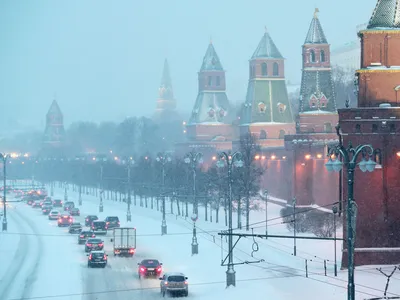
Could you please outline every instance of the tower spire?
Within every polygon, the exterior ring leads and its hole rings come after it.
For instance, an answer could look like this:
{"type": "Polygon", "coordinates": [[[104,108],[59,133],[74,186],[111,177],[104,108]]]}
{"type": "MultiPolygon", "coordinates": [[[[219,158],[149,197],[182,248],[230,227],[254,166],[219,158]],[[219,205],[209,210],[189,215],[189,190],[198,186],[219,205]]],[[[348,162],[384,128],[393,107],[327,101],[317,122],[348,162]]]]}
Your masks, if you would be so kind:
{"type": "Polygon", "coordinates": [[[366,29],[379,28],[391,28],[400,29],[400,0],[378,0],[368,25],[366,29]]]}
{"type": "Polygon", "coordinates": [[[314,14],[314,18],[317,19],[318,17],[319,9],[317,8],[315,8],[314,14]]]}
{"type": "Polygon", "coordinates": [[[203,59],[203,62],[201,67],[201,71],[212,71],[210,70],[219,71],[223,71],[223,68],[219,58],[212,43],[211,39],[205,55],[203,59]]]}
{"type": "MultiPolygon", "coordinates": [[[[165,59],[163,69],[161,81],[159,89],[159,97],[157,101],[157,106],[156,111],[159,113],[163,113],[167,111],[171,112],[171,111],[175,110],[176,106],[176,102],[174,98],[173,90],[172,85],[172,80],[171,80],[169,64],[167,59],[165,59]]],[[[160,117],[160,115],[157,116],[160,117]]]]}
{"type": "Polygon", "coordinates": [[[326,38],[320,22],[318,16],[319,10],[317,7],[314,12],[314,15],[312,20],[306,37],[305,44],[328,44],[328,42],[326,38]]]}
{"type": "Polygon", "coordinates": [[[269,34],[267,30],[267,27],[265,25],[265,32],[251,58],[253,59],[262,58],[283,59],[283,57],[269,34]]]}

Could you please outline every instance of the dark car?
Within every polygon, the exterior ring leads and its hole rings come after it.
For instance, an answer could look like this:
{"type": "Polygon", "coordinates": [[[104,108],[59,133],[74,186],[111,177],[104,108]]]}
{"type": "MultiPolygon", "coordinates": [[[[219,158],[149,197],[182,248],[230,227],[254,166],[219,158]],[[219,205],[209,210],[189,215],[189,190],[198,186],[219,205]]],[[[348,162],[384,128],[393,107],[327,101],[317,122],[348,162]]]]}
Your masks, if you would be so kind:
{"type": "Polygon", "coordinates": [[[139,278],[144,277],[156,277],[158,278],[162,272],[162,263],[155,259],[145,259],[138,263],[138,274],[139,278]]]}
{"type": "Polygon", "coordinates": [[[53,206],[53,201],[51,200],[44,200],[42,203],[42,207],[46,205],[53,206]]]}
{"type": "Polygon", "coordinates": [[[90,254],[86,254],[88,255],[88,268],[90,268],[94,266],[99,266],[103,268],[105,268],[107,264],[108,259],[108,255],[103,251],[91,251],[90,254]]]}
{"type": "Polygon", "coordinates": [[[50,205],[43,205],[42,208],[42,212],[44,215],[48,215],[51,211],[52,210],[52,206],[50,205]]]}
{"type": "Polygon", "coordinates": [[[66,214],[62,214],[58,219],[58,227],[70,226],[71,223],[73,223],[73,219],[70,215],[66,214]]]}
{"type": "Polygon", "coordinates": [[[104,235],[108,234],[107,233],[107,229],[106,222],[104,221],[95,220],[97,221],[93,221],[91,227],[92,231],[97,235],[103,234],[104,235]]]}
{"type": "Polygon", "coordinates": [[[71,208],[69,211],[72,217],[73,216],[80,216],[80,212],[79,208],[73,207],[75,208],[71,208]]]}
{"type": "Polygon", "coordinates": [[[84,244],[87,240],[89,238],[95,238],[96,236],[93,231],[81,231],[79,236],[78,237],[78,244],[84,244]]]}
{"type": "Polygon", "coordinates": [[[41,201],[39,200],[35,200],[32,204],[32,208],[41,208],[41,201]]]}
{"type": "Polygon", "coordinates": [[[82,225],[78,222],[74,222],[70,224],[68,232],[71,233],[80,233],[82,230],[82,225]]]}
{"type": "Polygon", "coordinates": [[[105,220],[106,224],[106,229],[120,228],[120,222],[118,217],[116,216],[107,216],[105,220]]]}
{"type": "Polygon", "coordinates": [[[68,201],[64,203],[64,211],[68,211],[73,208],[75,207],[75,206],[74,202],[70,201],[68,201]]]}
{"type": "Polygon", "coordinates": [[[98,250],[103,250],[104,246],[104,242],[101,239],[97,238],[90,238],[86,241],[85,246],[85,251],[86,253],[91,251],[98,250]]]}
{"type": "Polygon", "coordinates": [[[92,226],[92,222],[98,220],[98,217],[95,215],[88,215],[87,217],[86,215],[85,222],[85,226],[92,226]]]}
{"type": "Polygon", "coordinates": [[[56,200],[53,200],[53,207],[62,207],[63,205],[63,204],[62,200],[58,199],[54,199],[56,200]]]}

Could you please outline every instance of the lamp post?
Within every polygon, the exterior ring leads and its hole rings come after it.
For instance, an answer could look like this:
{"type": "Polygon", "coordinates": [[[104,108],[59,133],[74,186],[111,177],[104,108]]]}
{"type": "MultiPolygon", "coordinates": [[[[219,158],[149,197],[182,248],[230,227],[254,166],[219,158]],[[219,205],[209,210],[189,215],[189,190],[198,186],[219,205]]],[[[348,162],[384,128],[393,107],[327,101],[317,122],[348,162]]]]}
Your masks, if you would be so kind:
{"type": "Polygon", "coordinates": [[[370,159],[374,151],[372,146],[367,144],[354,147],[350,141],[347,149],[343,144],[342,136],[340,126],[336,125],[336,132],[339,138],[339,143],[335,147],[331,148],[328,154],[329,159],[325,166],[328,172],[340,172],[345,165],[347,173],[348,196],[347,203],[347,212],[346,216],[347,220],[347,241],[348,263],[348,300],[355,300],[354,267],[354,252],[356,232],[356,225],[357,205],[353,198],[354,196],[354,174],[357,164],[362,172],[373,172],[375,168],[376,163],[370,159]],[[358,163],[357,163],[360,152],[362,155],[362,160],[358,163]],[[368,156],[368,160],[364,159],[368,156]]]}
{"type": "Polygon", "coordinates": [[[294,234],[293,255],[296,256],[297,254],[296,237],[296,229],[297,231],[296,224],[296,197],[293,197],[292,203],[293,207],[293,217],[294,227],[294,231],[293,229],[294,234]]]}
{"type": "Polygon", "coordinates": [[[167,227],[165,211],[165,165],[172,160],[171,157],[164,153],[165,154],[161,153],[157,155],[156,161],[160,163],[162,167],[162,196],[163,194],[162,203],[162,216],[161,231],[161,235],[166,235],[167,233],[167,227]]]}
{"type": "Polygon", "coordinates": [[[66,181],[64,184],[64,202],[67,202],[68,200],[68,184],[66,181]]]}
{"type": "Polygon", "coordinates": [[[337,206],[333,206],[332,210],[333,214],[334,230],[334,275],[336,278],[337,274],[337,253],[336,236],[336,215],[338,212],[338,208],[337,206]]]}
{"type": "Polygon", "coordinates": [[[265,227],[265,231],[266,239],[268,239],[268,201],[269,191],[267,190],[264,191],[265,197],[265,216],[266,220],[265,227]]]}
{"type": "Polygon", "coordinates": [[[194,213],[191,217],[191,218],[193,222],[193,230],[192,245],[191,243],[192,249],[192,255],[197,254],[198,254],[198,246],[197,237],[196,226],[196,222],[198,218],[198,215],[194,213]]]}
{"type": "MultiPolygon", "coordinates": [[[[104,208],[103,203],[103,196],[104,192],[103,187],[103,163],[101,163],[100,168],[100,191],[99,196],[100,200],[99,207],[99,212],[103,212],[104,208]]],[[[105,161],[105,159],[102,160],[105,161]]]]}
{"type": "Polygon", "coordinates": [[[6,193],[7,187],[6,189],[7,177],[6,169],[7,159],[8,155],[0,153],[0,159],[2,160],[3,164],[3,216],[2,227],[2,231],[7,231],[7,219],[6,200],[6,193]]]}
{"type": "Polygon", "coordinates": [[[202,154],[198,152],[189,152],[184,160],[185,163],[189,164],[192,169],[193,175],[193,214],[199,215],[198,214],[198,202],[196,196],[196,171],[197,165],[202,163],[202,154]]]}
{"type": "Polygon", "coordinates": [[[233,181],[232,176],[232,172],[233,166],[239,167],[243,167],[242,154],[239,152],[234,152],[233,154],[229,154],[225,152],[219,153],[219,159],[217,163],[217,167],[224,167],[226,163],[228,170],[229,192],[229,201],[228,205],[229,217],[229,230],[228,228],[230,234],[228,240],[229,251],[228,254],[228,262],[226,274],[226,281],[227,287],[236,285],[236,273],[234,269],[233,258],[233,230],[232,226],[233,222],[232,217],[232,185],[233,181]]]}
{"type": "Polygon", "coordinates": [[[55,181],[51,180],[50,187],[50,194],[52,198],[54,195],[54,182],[55,181]]]}
{"type": "Polygon", "coordinates": [[[127,204],[127,222],[131,222],[131,212],[130,208],[131,204],[131,166],[133,166],[135,162],[133,159],[129,159],[128,161],[127,170],[127,191],[128,195],[127,204]]]}

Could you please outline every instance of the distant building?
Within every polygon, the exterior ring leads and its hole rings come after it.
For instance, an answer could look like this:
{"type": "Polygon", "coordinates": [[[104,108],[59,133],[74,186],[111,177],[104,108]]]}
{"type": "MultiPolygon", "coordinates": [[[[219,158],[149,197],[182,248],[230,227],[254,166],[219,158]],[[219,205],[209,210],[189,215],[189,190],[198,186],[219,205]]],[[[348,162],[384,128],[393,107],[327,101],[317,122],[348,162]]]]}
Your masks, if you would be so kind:
{"type": "Polygon", "coordinates": [[[65,145],[66,139],[65,129],[64,128],[63,115],[58,104],[56,100],[53,101],[46,116],[46,125],[44,134],[43,138],[42,153],[45,153],[47,155],[61,155],[65,145]]]}
{"type": "MultiPolygon", "coordinates": [[[[350,42],[344,44],[332,50],[331,55],[331,63],[333,67],[338,66],[346,70],[353,72],[360,68],[361,54],[360,42],[358,38],[350,42]]],[[[357,26],[356,33],[366,28],[367,24],[362,24],[357,26]]]]}

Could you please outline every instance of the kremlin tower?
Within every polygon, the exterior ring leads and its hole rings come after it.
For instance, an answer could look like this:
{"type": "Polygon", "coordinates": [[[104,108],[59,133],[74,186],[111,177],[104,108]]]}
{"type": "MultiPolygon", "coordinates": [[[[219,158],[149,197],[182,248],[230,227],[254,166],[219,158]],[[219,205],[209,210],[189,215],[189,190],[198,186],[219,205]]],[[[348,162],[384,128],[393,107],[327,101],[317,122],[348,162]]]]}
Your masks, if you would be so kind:
{"type": "Polygon", "coordinates": [[[284,142],[284,136],[287,134],[293,134],[295,130],[295,126],[289,101],[285,79],[284,68],[284,58],[278,49],[267,31],[266,30],[251,58],[249,64],[249,80],[247,92],[246,101],[242,109],[241,124],[241,134],[248,132],[256,135],[263,147],[274,146],[283,146],[284,142]]]}
{"type": "Polygon", "coordinates": [[[63,121],[63,115],[56,100],[53,101],[47,113],[46,118],[46,125],[43,140],[43,151],[47,154],[51,154],[55,152],[59,152],[61,147],[65,146],[65,133],[63,121]]]}

